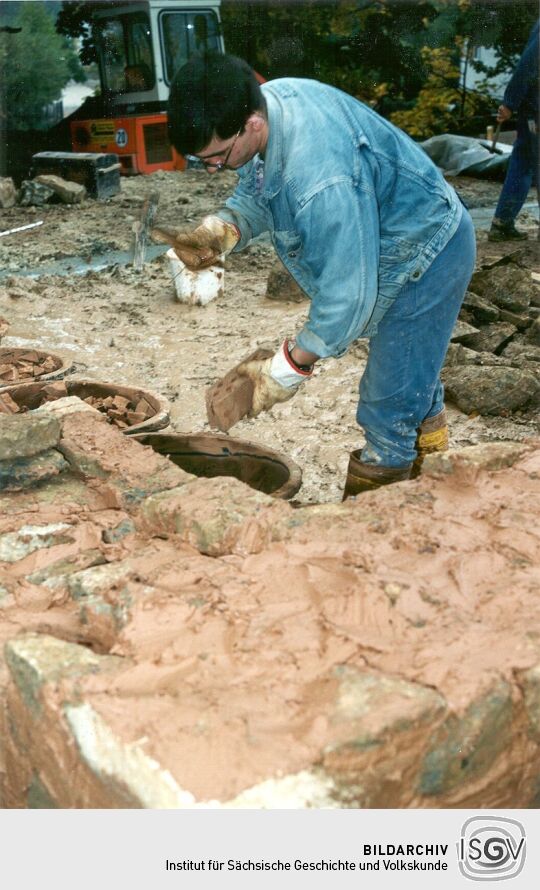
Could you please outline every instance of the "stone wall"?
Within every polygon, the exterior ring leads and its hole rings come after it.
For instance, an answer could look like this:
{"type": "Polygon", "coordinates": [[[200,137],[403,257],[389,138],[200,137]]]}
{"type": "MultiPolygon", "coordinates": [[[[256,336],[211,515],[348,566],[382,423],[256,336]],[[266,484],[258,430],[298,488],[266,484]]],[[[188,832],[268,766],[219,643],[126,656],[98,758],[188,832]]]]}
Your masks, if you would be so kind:
{"type": "Polygon", "coordinates": [[[229,479],[197,480],[151,450],[123,436],[96,412],[69,398],[63,405],[1,420],[0,442],[0,805],[7,807],[182,807],[205,806],[304,807],[537,807],[540,799],[540,618],[539,589],[540,443],[483,445],[428,458],[422,476],[342,504],[294,508],[229,479]]]}

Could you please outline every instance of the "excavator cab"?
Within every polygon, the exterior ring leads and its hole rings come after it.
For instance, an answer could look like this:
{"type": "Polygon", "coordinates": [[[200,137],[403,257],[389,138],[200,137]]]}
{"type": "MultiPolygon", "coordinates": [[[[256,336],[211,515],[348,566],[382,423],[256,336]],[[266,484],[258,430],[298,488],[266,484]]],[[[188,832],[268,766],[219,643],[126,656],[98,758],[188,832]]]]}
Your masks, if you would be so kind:
{"type": "Polygon", "coordinates": [[[101,114],[95,118],[71,120],[72,149],[76,152],[113,152],[119,155],[122,174],[151,173],[158,169],[170,170],[186,168],[185,160],[174,151],[168,142],[166,108],[170,84],[177,70],[195,53],[207,50],[224,51],[219,12],[220,0],[210,0],[203,4],[182,0],[146,0],[142,2],[106,4],[93,15],[93,30],[98,56],[101,86],[101,114]]]}

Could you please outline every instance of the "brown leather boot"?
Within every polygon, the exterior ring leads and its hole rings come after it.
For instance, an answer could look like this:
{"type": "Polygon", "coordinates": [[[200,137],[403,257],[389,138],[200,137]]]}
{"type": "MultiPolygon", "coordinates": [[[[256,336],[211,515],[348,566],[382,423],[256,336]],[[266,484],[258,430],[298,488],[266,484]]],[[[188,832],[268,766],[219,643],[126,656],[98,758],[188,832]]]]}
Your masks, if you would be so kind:
{"type": "Polygon", "coordinates": [[[366,491],[370,491],[385,485],[404,480],[410,478],[412,463],[406,467],[387,467],[374,464],[362,463],[361,458],[361,449],[350,454],[347,476],[342,500],[366,491]]]}
{"type": "Polygon", "coordinates": [[[419,428],[415,445],[417,452],[417,456],[413,464],[410,478],[415,478],[420,474],[425,455],[448,450],[449,438],[446,410],[443,408],[438,414],[423,421],[419,428]]]}

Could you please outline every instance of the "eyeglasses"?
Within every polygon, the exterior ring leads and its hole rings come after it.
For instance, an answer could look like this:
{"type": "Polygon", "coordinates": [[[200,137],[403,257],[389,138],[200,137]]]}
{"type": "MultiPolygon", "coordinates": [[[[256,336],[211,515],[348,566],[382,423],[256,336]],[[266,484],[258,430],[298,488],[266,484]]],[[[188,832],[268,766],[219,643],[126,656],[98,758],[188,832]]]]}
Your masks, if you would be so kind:
{"type": "Polygon", "coordinates": [[[186,159],[191,162],[195,162],[202,165],[207,169],[214,169],[219,172],[226,168],[230,156],[233,150],[237,140],[243,128],[242,126],[236,134],[222,161],[214,162],[208,161],[198,156],[189,154],[185,155],[186,159]]]}

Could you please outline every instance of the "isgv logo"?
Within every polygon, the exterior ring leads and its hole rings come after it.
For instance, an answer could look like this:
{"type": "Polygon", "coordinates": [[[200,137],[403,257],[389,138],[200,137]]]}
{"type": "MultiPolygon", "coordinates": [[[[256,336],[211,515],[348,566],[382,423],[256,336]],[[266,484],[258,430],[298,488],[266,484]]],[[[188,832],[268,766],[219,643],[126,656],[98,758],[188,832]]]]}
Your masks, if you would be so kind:
{"type": "Polygon", "coordinates": [[[497,816],[475,816],[467,820],[463,825],[457,851],[460,871],[467,879],[479,881],[499,881],[515,877],[523,870],[526,854],[526,836],[524,827],[519,821],[509,818],[497,816]]]}

